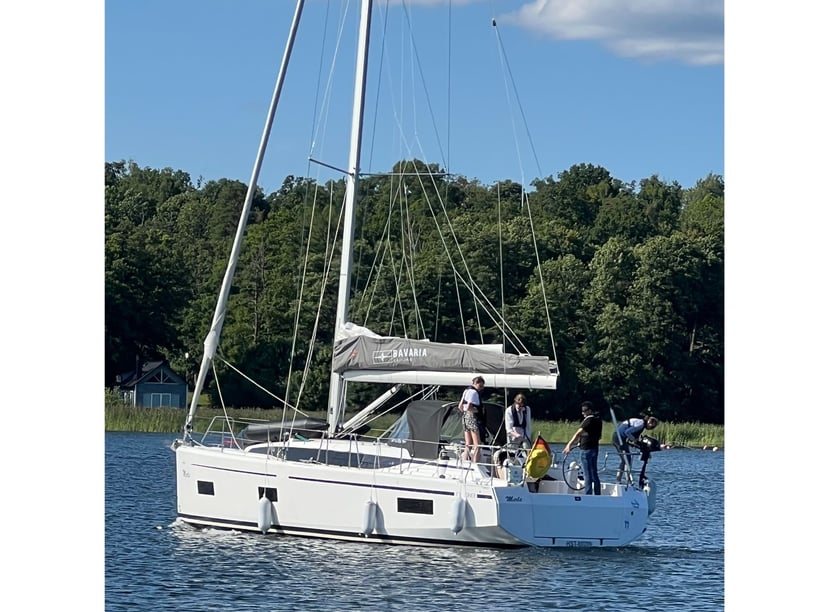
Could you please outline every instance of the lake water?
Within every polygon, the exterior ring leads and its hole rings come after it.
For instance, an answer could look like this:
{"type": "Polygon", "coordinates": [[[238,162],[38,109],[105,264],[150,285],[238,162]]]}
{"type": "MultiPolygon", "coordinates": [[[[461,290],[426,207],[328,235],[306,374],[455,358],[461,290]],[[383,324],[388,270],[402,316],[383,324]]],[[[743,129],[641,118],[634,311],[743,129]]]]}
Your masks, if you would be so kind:
{"type": "Polygon", "coordinates": [[[105,609],[111,611],[154,610],[431,610],[498,609],[612,611],[715,611],[724,609],[724,453],[689,449],[673,449],[653,454],[648,471],[658,487],[658,505],[645,535],[628,547],[620,549],[541,549],[503,550],[445,549],[353,543],[194,529],[176,522],[174,456],[170,446],[175,435],[108,432],[105,436],[105,609]]]}

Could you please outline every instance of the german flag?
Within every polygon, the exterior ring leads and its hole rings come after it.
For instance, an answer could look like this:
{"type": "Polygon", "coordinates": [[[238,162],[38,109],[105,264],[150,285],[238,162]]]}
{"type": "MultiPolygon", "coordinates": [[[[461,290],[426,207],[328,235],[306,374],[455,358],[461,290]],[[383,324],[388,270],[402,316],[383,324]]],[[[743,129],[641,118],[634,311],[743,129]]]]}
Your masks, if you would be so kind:
{"type": "Polygon", "coordinates": [[[553,455],[551,449],[546,441],[539,434],[528,455],[524,468],[525,471],[530,478],[537,479],[544,477],[551,466],[553,455]]]}

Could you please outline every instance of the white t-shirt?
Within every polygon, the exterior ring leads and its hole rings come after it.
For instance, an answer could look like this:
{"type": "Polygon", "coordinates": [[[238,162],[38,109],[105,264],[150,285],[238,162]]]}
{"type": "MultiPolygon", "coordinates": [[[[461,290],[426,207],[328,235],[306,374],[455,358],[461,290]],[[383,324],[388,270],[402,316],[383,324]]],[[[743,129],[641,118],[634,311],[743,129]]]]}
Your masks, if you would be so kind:
{"type": "Polygon", "coordinates": [[[473,404],[477,406],[480,405],[480,397],[476,389],[469,387],[464,391],[460,405],[462,410],[464,411],[468,409],[468,405],[469,403],[473,404]]]}

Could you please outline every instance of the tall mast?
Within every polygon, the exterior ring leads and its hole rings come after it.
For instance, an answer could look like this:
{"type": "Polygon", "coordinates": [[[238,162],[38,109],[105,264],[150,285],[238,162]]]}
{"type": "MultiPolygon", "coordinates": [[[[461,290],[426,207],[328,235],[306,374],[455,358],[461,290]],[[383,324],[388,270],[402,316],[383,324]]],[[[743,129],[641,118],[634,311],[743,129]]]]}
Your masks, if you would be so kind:
{"type": "MultiPolygon", "coordinates": [[[[359,169],[365,97],[372,0],[362,0],[358,40],[353,108],[348,168],[346,182],[343,234],[335,331],[335,341],[337,336],[337,332],[347,321],[350,296],[350,277],[351,273],[358,185],[360,169],[359,169]]],[[[330,380],[328,415],[330,435],[335,433],[342,422],[345,401],[344,384],[339,374],[332,372],[330,380]]]]}
{"type": "Polygon", "coordinates": [[[256,189],[258,179],[289,61],[305,0],[299,0],[296,6],[277,80],[251,176],[228,264],[222,283],[210,330],[204,342],[204,351],[185,425],[185,437],[191,433],[193,420],[206,377],[218,347],[225,317],[228,297],[238,262],[240,250],[256,189]]]}

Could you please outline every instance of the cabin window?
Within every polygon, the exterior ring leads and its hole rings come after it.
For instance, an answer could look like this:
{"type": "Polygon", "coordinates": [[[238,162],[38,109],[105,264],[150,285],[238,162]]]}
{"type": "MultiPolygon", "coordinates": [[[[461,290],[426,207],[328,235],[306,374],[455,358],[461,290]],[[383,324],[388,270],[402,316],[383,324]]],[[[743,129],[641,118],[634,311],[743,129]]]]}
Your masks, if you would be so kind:
{"type": "Polygon", "coordinates": [[[278,502],[277,489],[275,488],[258,487],[258,499],[265,497],[271,502],[278,502]]]}
{"type": "Polygon", "coordinates": [[[214,483],[209,481],[197,481],[198,493],[204,495],[214,495],[214,483]]]}
{"type": "MultiPolygon", "coordinates": [[[[372,469],[392,467],[403,462],[403,458],[388,457],[366,454],[332,451],[327,454],[325,449],[307,448],[308,449],[288,447],[285,451],[285,458],[290,461],[300,461],[321,463],[331,465],[356,467],[363,469],[372,469]]],[[[248,449],[253,453],[272,453],[277,454],[281,447],[265,445],[248,449]]]]}
{"type": "Polygon", "coordinates": [[[417,514],[433,515],[433,500],[405,498],[397,498],[397,508],[398,512],[417,514]]]}

